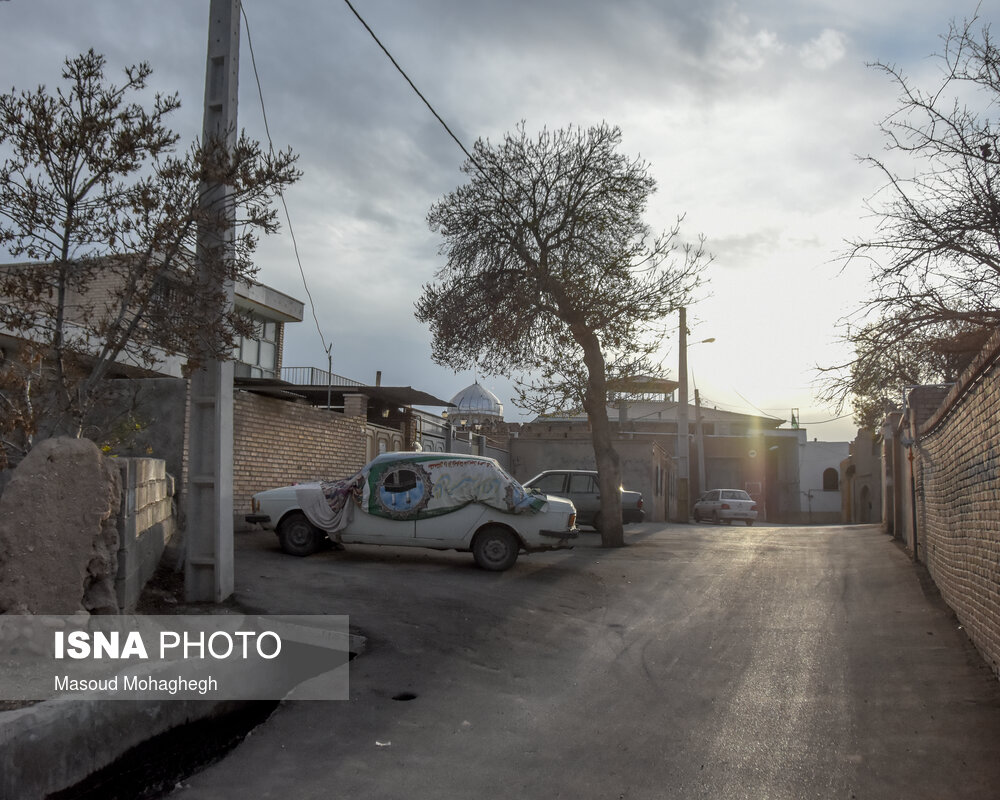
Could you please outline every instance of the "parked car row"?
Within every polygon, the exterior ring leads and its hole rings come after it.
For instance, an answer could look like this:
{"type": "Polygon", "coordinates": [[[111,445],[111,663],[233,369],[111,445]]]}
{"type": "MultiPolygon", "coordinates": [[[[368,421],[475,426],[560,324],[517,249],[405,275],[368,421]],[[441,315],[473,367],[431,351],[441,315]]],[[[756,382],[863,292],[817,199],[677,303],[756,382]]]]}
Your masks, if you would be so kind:
{"type": "Polygon", "coordinates": [[[496,572],[511,568],[522,550],[529,553],[570,547],[578,535],[576,510],[570,500],[526,490],[492,459],[458,454],[406,453],[381,454],[355,475],[342,481],[305,483],[259,492],[252,497],[252,513],[245,518],[275,531],[283,550],[292,555],[307,556],[330,542],[420,547],[471,552],[478,567],[496,572]]]}
{"type": "MultiPolygon", "coordinates": [[[[521,485],[491,458],[445,453],[383,453],[351,477],[338,481],[302,483],[259,492],[252,497],[252,513],[245,518],[275,532],[283,551],[295,556],[307,556],[329,544],[357,543],[471,551],[478,567],[496,572],[511,568],[522,551],[529,553],[570,547],[578,534],[577,523],[599,528],[601,503],[597,471],[578,470],[547,470],[521,485]]],[[[621,489],[623,523],[640,522],[645,518],[641,493],[621,489]]]]}

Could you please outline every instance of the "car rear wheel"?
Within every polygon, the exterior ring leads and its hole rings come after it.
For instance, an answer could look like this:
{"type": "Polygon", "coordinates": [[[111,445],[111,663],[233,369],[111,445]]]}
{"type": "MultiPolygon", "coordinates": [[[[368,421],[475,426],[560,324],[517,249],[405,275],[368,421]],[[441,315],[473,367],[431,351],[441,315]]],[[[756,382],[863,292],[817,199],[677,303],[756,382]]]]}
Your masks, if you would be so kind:
{"type": "Polygon", "coordinates": [[[311,523],[302,512],[294,512],[283,519],[278,530],[279,541],[282,548],[288,554],[302,557],[310,555],[320,549],[326,535],[311,523]]]}
{"type": "Polygon", "coordinates": [[[515,536],[508,530],[499,526],[490,526],[478,532],[472,544],[472,551],[476,563],[480,568],[491,571],[503,571],[512,567],[517,560],[520,548],[520,544],[515,536]]]}

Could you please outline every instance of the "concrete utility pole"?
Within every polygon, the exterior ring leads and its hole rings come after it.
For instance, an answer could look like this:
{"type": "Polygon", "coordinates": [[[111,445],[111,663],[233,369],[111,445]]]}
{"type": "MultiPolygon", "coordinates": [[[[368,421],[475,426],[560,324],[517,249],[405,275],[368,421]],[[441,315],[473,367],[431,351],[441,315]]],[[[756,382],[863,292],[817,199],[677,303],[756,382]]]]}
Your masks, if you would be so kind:
{"type": "Polygon", "coordinates": [[[679,344],[677,434],[678,439],[677,448],[677,517],[680,522],[687,523],[690,504],[689,497],[689,447],[688,400],[687,339],[686,309],[682,306],[679,310],[679,344]]]}
{"type": "MultiPolygon", "coordinates": [[[[206,360],[191,376],[190,398],[189,453],[187,490],[185,586],[187,600],[199,602],[221,602],[232,594],[234,587],[233,501],[233,361],[206,360]]],[[[209,26],[203,134],[203,143],[207,148],[212,140],[224,141],[228,148],[234,147],[236,136],[240,23],[240,0],[211,0],[209,26]]],[[[225,233],[203,228],[198,235],[199,260],[203,262],[206,254],[220,249],[230,250],[233,244],[235,212],[228,200],[229,187],[217,184],[205,187],[203,204],[225,215],[225,233]]],[[[228,281],[224,291],[230,308],[233,302],[233,285],[228,281]]]]}

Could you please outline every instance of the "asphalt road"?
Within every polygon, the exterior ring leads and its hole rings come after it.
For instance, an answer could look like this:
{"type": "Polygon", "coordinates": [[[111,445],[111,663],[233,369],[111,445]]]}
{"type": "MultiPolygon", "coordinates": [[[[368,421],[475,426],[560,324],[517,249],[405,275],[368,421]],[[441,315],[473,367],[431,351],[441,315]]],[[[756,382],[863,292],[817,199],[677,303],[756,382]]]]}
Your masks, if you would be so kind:
{"type": "Polygon", "coordinates": [[[928,799],[1000,797],[1000,685],[921,571],[893,541],[872,527],[669,526],[646,524],[627,528],[628,548],[604,551],[591,533],[572,551],[524,557],[506,574],[476,570],[469,555],[357,546],[300,560],[281,554],[269,533],[238,534],[237,599],[254,612],[347,614],[369,641],[367,651],[352,663],[349,702],[286,702],[227,759],[182,783],[176,798],[372,798],[440,799],[531,798],[748,798],[773,800],[815,798],[928,799]]]}

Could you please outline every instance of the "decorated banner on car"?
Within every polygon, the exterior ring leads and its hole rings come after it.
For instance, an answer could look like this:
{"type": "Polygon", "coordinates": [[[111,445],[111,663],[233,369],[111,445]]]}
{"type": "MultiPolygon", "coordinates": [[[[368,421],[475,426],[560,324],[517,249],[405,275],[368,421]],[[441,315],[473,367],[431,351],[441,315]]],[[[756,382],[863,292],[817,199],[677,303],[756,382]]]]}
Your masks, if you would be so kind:
{"type": "Polygon", "coordinates": [[[425,457],[371,464],[364,485],[360,506],[368,513],[395,519],[414,519],[447,514],[474,502],[478,502],[507,513],[534,513],[542,508],[544,500],[525,491],[518,482],[505,473],[495,461],[447,454],[443,456],[429,454],[425,457]]]}

